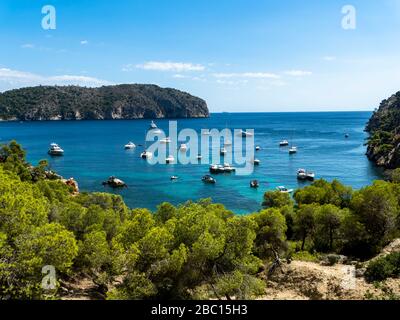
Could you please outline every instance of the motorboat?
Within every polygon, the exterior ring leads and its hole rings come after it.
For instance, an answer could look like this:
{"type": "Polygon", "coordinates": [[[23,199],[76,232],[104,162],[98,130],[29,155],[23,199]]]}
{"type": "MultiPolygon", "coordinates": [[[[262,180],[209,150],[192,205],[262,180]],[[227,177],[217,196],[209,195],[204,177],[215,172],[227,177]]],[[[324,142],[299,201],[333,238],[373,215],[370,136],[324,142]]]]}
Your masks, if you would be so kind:
{"type": "Polygon", "coordinates": [[[307,171],[304,169],[299,169],[297,173],[297,179],[300,180],[305,180],[314,181],[315,179],[315,173],[307,171]]]}
{"type": "Polygon", "coordinates": [[[237,169],[229,164],[230,163],[225,163],[223,166],[224,172],[229,173],[237,171],[235,170],[237,169]]]}
{"type": "Polygon", "coordinates": [[[208,175],[205,175],[202,179],[203,182],[209,184],[215,184],[216,182],[216,178],[215,180],[212,176],[208,175]]]}
{"type": "Polygon", "coordinates": [[[209,169],[210,173],[214,174],[225,173],[225,169],[224,166],[220,165],[211,165],[209,169]]]}
{"type": "Polygon", "coordinates": [[[287,146],[289,145],[289,141],[287,140],[283,140],[278,144],[282,147],[287,146]]]}
{"type": "Polygon", "coordinates": [[[259,166],[261,162],[259,159],[255,159],[254,158],[253,163],[255,166],[259,166]]]}
{"type": "Polygon", "coordinates": [[[147,152],[146,150],[141,153],[141,158],[146,159],[150,158],[152,157],[152,153],[148,151],[147,152]]]}
{"type": "Polygon", "coordinates": [[[350,137],[350,135],[349,134],[345,134],[345,137],[346,139],[350,137]]]}
{"type": "Polygon", "coordinates": [[[112,176],[107,179],[109,180],[102,182],[103,186],[109,186],[113,188],[120,188],[127,187],[126,183],[120,179],[117,178],[113,176],[112,176]]]}
{"type": "Polygon", "coordinates": [[[289,154],[296,154],[298,151],[297,147],[293,146],[289,149],[289,154]]]}
{"type": "Polygon", "coordinates": [[[260,146],[256,146],[255,149],[256,151],[260,151],[261,149],[261,147],[260,146]]]}
{"type": "Polygon", "coordinates": [[[250,187],[252,188],[256,188],[255,189],[259,187],[259,181],[257,180],[252,180],[250,183],[250,187]]]}
{"type": "Polygon", "coordinates": [[[180,151],[187,151],[188,148],[186,144],[181,144],[180,147],[180,151]]]}
{"type": "Polygon", "coordinates": [[[300,180],[307,180],[307,174],[305,169],[299,169],[297,173],[297,179],[300,180]]]}
{"type": "Polygon", "coordinates": [[[56,143],[52,143],[51,142],[50,147],[48,151],[48,154],[54,156],[62,156],[64,154],[64,150],[57,144],[56,143]]]}
{"type": "Polygon", "coordinates": [[[293,192],[295,190],[291,189],[287,189],[287,188],[283,186],[279,186],[275,189],[277,189],[278,192],[279,190],[279,192],[288,194],[293,192]]]}
{"type": "Polygon", "coordinates": [[[227,149],[224,147],[223,146],[220,150],[220,155],[224,155],[227,154],[227,149]]]}
{"type": "Polygon", "coordinates": [[[170,180],[174,181],[179,179],[179,177],[177,176],[172,176],[171,175],[170,180]]]}
{"type": "Polygon", "coordinates": [[[202,160],[202,155],[200,154],[197,155],[197,160],[202,160]]]}
{"type": "Polygon", "coordinates": [[[307,180],[312,181],[316,180],[315,179],[315,173],[313,172],[307,172],[307,180]]]}
{"type": "Polygon", "coordinates": [[[130,142],[123,147],[126,149],[132,149],[136,147],[136,145],[132,142],[130,142]]]}
{"type": "Polygon", "coordinates": [[[171,155],[166,158],[166,163],[169,164],[174,162],[175,160],[175,158],[171,155]]]}

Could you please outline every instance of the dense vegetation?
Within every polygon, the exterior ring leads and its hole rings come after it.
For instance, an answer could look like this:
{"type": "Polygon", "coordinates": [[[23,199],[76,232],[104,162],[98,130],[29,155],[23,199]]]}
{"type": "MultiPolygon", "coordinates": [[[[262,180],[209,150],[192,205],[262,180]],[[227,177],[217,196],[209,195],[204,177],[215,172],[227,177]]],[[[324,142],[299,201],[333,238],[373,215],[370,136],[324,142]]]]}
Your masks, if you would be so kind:
{"type": "MultiPolygon", "coordinates": [[[[49,169],[46,161],[42,161],[36,168],[25,162],[25,153],[17,143],[13,142],[0,149],[0,299],[36,299],[48,297],[50,293],[42,288],[42,268],[47,265],[56,267],[58,286],[72,278],[82,277],[89,278],[96,284],[98,293],[107,299],[154,299],[237,298],[250,299],[263,294],[267,282],[260,275],[273,269],[280,257],[288,259],[320,253],[343,253],[362,259],[374,255],[393,238],[399,235],[400,184],[380,181],[355,193],[335,180],[331,183],[321,180],[294,193],[295,203],[288,195],[277,192],[265,193],[264,210],[245,216],[237,216],[220,205],[207,200],[186,203],[176,207],[167,203],[162,203],[154,213],[144,209],[129,209],[119,196],[102,193],[84,193],[76,195],[49,169]]],[[[386,274],[387,277],[399,275],[397,270],[386,274]]]]}
{"type": "Polygon", "coordinates": [[[8,91],[0,94],[0,120],[86,120],[119,119],[160,118],[208,117],[209,113],[206,102],[201,99],[184,92],[168,88],[161,88],[155,85],[146,85],[135,84],[129,85],[104,86],[97,88],[90,88],[74,86],[42,86],[25,88],[8,91]]]}
{"type": "Polygon", "coordinates": [[[368,157],[378,165],[388,169],[394,169],[400,167],[400,91],[386,100],[382,101],[379,109],[375,111],[373,115],[367,124],[366,131],[370,133],[370,137],[368,141],[368,149],[367,153],[368,157]]]}
{"type": "Polygon", "coordinates": [[[383,257],[381,257],[371,262],[368,266],[366,273],[366,278],[370,281],[381,281],[386,279],[390,277],[396,277],[400,276],[400,252],[395,252],[383,257]]]}

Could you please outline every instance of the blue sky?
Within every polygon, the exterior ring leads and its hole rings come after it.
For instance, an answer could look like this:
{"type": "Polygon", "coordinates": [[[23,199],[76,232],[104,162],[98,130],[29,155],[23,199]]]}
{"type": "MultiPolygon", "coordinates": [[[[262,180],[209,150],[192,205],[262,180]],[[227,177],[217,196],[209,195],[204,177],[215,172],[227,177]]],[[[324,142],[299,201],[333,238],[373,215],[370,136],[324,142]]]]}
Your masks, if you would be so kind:
{"type": "Polygon", "coordinates": [[[105,84],[132,83],[154,83],[164,87],[174,87],[204,98],[213,112],[225,111],[234,112],[361,110],[372,110],[386,97],[400,90],[400,0],[310,0],[306,1],[288,0],[261,1],[243,0],[78,0],[1,0],[0,5],[0,91],[32,85],[46,84],[98,86],[105,84]],[[52,5],[56,8],[57,29],[45,31],[40,24],[44,16],[41,12],[43,5],[52,5]],[[356,30],[342,29],[343,5],[352,5],[356,10],[356,30]]]}

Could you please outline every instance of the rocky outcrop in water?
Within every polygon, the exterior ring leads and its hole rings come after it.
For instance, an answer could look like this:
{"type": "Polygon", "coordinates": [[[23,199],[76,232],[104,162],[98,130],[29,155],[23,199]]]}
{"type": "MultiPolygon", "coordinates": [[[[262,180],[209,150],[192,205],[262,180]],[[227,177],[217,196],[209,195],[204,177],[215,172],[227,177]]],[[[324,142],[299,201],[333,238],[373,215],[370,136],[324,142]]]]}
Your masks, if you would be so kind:
{"type": "Polygon", "coordinates": [[[379,166],[388,169],[394,169],[400,167],[400,92],[398,92],[382,102],[380,106],[373,114],[366,127],[366,131],[370,133],[370,136],[367,143],[368,146],[367,153],[368,158],[379,166]]]}
{"type": "Polygon", "coordinates": [[[127,84],[128,85],[105,86],[97,88],[90,88],[74,86],[42,86],[25,88],[8,91],[0,94],[0,120],[36,121],[41,120],[101,120],[124,119],[159,118],[185,118],[208,117],[209,113],[206,102],[199,98],[178,90],[169,88],[162,88],[155,85],[127,84]]]}

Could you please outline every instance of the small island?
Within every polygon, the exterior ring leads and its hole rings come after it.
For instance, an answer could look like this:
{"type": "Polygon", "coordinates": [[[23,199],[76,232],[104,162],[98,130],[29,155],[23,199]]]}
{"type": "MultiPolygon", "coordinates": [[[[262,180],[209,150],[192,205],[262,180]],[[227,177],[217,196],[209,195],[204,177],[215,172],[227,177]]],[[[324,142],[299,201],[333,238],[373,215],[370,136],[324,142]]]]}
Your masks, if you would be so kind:
{"type": "Polygon", "coordinates": [[[0,94],[0,121],[32,121],[55,120],[110,120],[119,119],[123,120],[159,118],[200,118],[209,117],[209,110],[205,101],[188,93],[170,88],[162,88],[156,85],[134,84],[121,84],[123,85],[106,86],[91,88],[75,86],[44,86],[30,87],[7,91],[0,94]]]}

